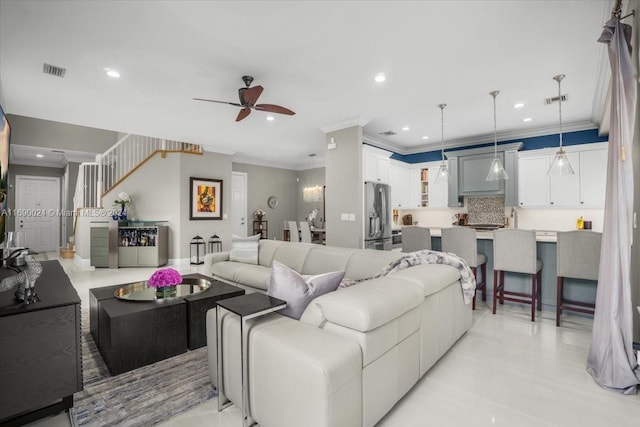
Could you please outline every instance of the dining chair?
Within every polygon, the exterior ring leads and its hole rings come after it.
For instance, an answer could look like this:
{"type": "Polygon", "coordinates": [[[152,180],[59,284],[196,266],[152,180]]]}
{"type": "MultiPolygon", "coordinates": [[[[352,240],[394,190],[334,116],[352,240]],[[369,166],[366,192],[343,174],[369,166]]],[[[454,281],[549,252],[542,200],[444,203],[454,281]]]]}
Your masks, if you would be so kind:
{"type": "Polygon", "coordinates": [[[496,303],[504,304],[505,300],[531,305],[531,321],[535,321],[535,310],[541,311],[541,273],[543,265],[537,258],[536,233],[532,230],[508,229],[501,229],[493,232],[494,269],[493,280],[493,314],[496,314],[496,303]],[[531,293],[505,291],[504,275],[505,271],[523,274],[529,274],[531,278],[531,293]]]}
{"type": "Polygon", "coordinates": [[[476,294],[478,290],[482,291],[482,300],[486,302],[486,265],[487,259],[486,254],[478,253],[477,248],[477,238],[475,229],[462,227],[454,227],[450,228],[443,228],[441,231],[441,237],[442,251],[452,253],[463,259],[471,269],[476,280],[476,286],[471,309],[475,310],[476,302],[476,294]],[[477,271],[479,266],[480,268],[482,281],[478,281],[478,276],[477,271]]]}
{"type": "Polygon", "coordinates": [[[292,242],[299,242],[300,240],[300,235],[298,231],[298,225],[296,221],[286,221],[288,222],[289,234],[289,240],[292,242]]]}
{"type": "Polygon", "coordinates": [[[402,228],[401,232],[402,234],[402,252],[412,252],[427,249],[431,250],[431,237],[429,228],[416,226],[408,226],[402,228]]]}
{"type": "Polygon", "coordinates": [[[300,242],[311,243],[312,239],[309,225],[307,221],[300,221],[300,242]]]}
{"type": "Polygon", "coordinates": [[[557,291],[556,314],[556,326],[560,326],[561,317],[563,310],[578,312],[593,315],[595,310],[595,304],[572,300],[564,297],[564,277],[595,281],[597,286],[601,249],[602,233],[585,230],[575,230],[557,233],[557,291]]]}

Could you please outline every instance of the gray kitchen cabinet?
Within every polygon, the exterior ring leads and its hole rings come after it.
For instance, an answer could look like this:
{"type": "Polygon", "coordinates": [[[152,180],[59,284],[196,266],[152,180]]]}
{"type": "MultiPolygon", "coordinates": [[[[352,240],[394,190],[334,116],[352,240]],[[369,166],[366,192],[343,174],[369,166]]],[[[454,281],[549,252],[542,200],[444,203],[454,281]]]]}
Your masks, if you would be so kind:
{"type": "Polygon", "coordinates": [[[90,232],[90,265],[96,267],[108,267],[108,227],[91,227],[90,232]]]}
{"type": "MultiPolygon", "coordinates": [[[[459,195],[465,196],[484,195],[499,195],[504,194],[504,180],[494,181],[487,181],[486,178],[495,155],[492,152],[473,155],[469,155],[458,158],[459,176],[459,195]]],[[[504,166],[504,153],[501,152],[497,155],[504,166]]]]}
{"type": "Polygon", "coordinates": [[[448,207],[462,207],[463,196],[494,196],[505,195],[505,206],[515,206],[518,199],[518,160],[517,153],[523,146],[522,142],[514,143],[499,145],[497,154],[505,169],[509,178],[508,180],[490,181],[486,180],[494,155],[494,146],[489,146],[464,150],[454,150],[445,152],[448,162],[450,175],[448,189],[448,207]]]}

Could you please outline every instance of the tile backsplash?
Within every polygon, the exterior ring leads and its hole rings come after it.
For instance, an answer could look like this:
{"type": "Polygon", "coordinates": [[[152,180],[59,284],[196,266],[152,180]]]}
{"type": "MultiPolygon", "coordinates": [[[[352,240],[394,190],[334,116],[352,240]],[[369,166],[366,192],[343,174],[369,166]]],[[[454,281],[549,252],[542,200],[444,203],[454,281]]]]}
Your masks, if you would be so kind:
{"type": "Polygon", "coordinates": [[[468,208],[468,224],[504,224],[505,218],[505,208],[504,197],[468,197],[466,201],[468,208]]]}

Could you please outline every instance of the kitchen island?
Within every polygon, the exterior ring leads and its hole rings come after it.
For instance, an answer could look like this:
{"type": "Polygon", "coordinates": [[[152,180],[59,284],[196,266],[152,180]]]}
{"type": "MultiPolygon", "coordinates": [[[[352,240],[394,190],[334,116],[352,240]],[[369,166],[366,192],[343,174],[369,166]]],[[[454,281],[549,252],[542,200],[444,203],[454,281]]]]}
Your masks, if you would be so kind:
{"type": "MultiPolygon", "coordinates": [[[[555,312],[557,296],[557,252],[556,248],[557,232],[550,230],[536,230],[537,248],[537,258],[543,262],[542,277],[542,302],[543,310],[555,312]]],[[[594,303],[596,296],[596,287],[595,282],[579,279],[565,278],[564,295],[567,299],[594,303]]],[[[490,305],[493,293],[493,231],[477,231],[477,238],[478,252],[487,255],[487,304],[490,305]]],[[[530,292],[530,279],[528,275],[505,272],[505,282],[507,289],[519,292],[530,292]]],[[[432,239],[432,250],[441,250],[441,228],[430,228],[432,239]]],[[[481,303],[481,298],[478,296],[476,301],[481,303]]]]}

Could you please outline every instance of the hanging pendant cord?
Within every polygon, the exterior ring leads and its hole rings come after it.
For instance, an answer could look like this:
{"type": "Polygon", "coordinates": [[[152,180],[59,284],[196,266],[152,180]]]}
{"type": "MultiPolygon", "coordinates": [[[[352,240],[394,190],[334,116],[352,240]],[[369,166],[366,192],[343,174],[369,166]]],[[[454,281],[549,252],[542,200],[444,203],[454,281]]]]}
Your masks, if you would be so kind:
{"type": "Polygon", "coordinates": [[[560,74],[553,77],[553,79],[557,81],[558,83],[558,91],[559,113],[559,135],[560,144],[559,146],[561,152],[562,150],[563,145],[562,122],[562,102],[561,87],[561,83],[562,79],[566,76],[564,74],[560,74]]]}
{"type": "Polygon", "coordinates": [[[439,108],[441,109],[441,156],[443,162],[444,160],[444,109],[446,106],[446,104],[439,104],[439,108]]]}
{"type": "Polygon", "coordinates": [[[497,158],[497,126],[496,105],[496,98],[499,93],[499,91],[494,91],[490,93],[493,97],[493,108],[494,130],[494,158],[497,158]]]}

